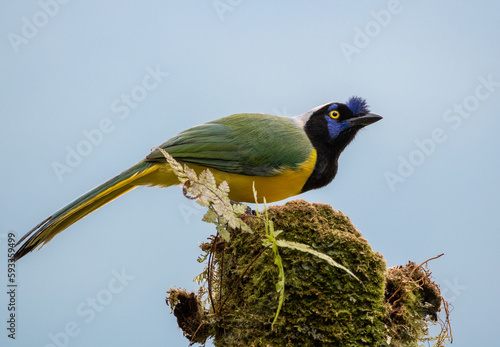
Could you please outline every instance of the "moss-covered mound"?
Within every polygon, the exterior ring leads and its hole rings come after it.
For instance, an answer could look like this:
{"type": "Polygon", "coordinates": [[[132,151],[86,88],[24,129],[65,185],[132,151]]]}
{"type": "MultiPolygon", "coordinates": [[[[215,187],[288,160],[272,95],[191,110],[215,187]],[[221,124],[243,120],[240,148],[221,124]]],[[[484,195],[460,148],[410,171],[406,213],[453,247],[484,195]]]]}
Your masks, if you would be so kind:
{"type": "MultiPolygon", "coordinates": [[[[283,247],[279,248],[285,275],[285,300],[277,321],[271,326],[280,300],[275,286],[279,279],[278,270],[272,250],[262,244],[265,238],[264,221],[259,218],[246,218],[254,234],[231,231],[231,242],[223,242],[219,237],[202,245],[202,249],[210,254],[207,273],[208,281],[208,300],[203,302],[201,294],[189,294],[181,290],[170,290],[166,302],[171,306],[185,335],[193,342],[203,342],[209,337],[213,338],[215,346],[387,346],[389,341],[394,345],[400,337],[406,338],[405,343],[416,342],[421,333],[405,335],[391,325],[408,323],[401,320],[393,305],[398,295],[391,298],[392,304],[386,301],[395,292],[400,281],[391,281],[391,293],[386,291],[386,265],[381,255],[373,251],[367,242],[352,224],[347,216],[325,204],[311,204],[302,200],[295,200],[280,206],[270,207],[268,213],[275,230],[284,230],[277,238],[305,244],[330,257],[353,272],[358,279],[311,254],[283,247]]],[[[413,300],[410,315],[421,320],[433,313],[421,310],[427,305],[419,306],[413,300]]],[[[407,295],[399,301],[404,305],[409,301],[407,295]]],[[[425,297],[425,293],[417,294],[417,301],[425,297]]],[[[439,302],[426,298],[431,301],[439,309],[439,302]]]]}
{"type": "Polygon", "coordinates": [[[215,346],[316,346],[327,345],[356,346],[365,345],[378,346],[387,340],[383,320],[387,308],[383,303],[385,262],[380,254],[374,252],[345,215],[324,204],[311,204],[301,199],[283,205],[269,208],[269,219],[274,221],[275,230],[282,230],[281,239],[307,244],[316,250],[326,254],[349,269],[358,277],[360,282],[343,270],[333,267],[326,262],[307,253],[284,248],[279,249],[283,261],[285,274],[285,300],[277,322],[272,329],[271,324],[278,306],[278,296],[275,285],[278,280],[278,272],[271,249],[263,246],[264,222],[256,217],[247,219],[255,234],[231,232],[231,242],[219,245],[215,254],[216,278],[212,279],[211,291],[217,316],[212,332],[215,346]]]}

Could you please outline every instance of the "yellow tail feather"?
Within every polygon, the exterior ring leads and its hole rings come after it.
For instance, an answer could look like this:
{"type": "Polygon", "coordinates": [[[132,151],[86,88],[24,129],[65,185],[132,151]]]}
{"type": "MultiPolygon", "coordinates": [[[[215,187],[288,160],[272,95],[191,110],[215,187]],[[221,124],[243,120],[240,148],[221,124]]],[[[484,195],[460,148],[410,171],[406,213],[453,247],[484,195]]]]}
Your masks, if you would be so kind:
{"type": "Polygon", "coordinates": [[[42,248],[47,243],[59,233],[82,218],[106,204],[138,186],[134,181],[154,172],[160,167],[152,163],[139,162],[139,163],[115,177],[109,180],[80,197],[75,200],[58,211],[27,233],[18,243],[19,246],[28,236],[29,238],[17,251],[13,257],[13,260],[17,260],[38,247],[42,248]]]}

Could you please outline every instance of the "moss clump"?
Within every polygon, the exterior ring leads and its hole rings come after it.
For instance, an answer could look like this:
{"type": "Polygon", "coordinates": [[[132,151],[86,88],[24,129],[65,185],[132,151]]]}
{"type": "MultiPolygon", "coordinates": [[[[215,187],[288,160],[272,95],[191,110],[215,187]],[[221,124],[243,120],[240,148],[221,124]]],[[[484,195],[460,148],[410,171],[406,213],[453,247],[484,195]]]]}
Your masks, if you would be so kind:
{"type": "Polygon", "coordinates": [[[351,346],[368,345],[374,346],[382,345],[386,338],[386,331],[383,323],[387,308],[383,303],[385,262],[380,254],[375,253],[345,215],[324,204],[311,204],[302,200],[296,200],[281,206],[270,207],[268,213],[276,230],[284,230],[278,238],[306,244],[327,255],[353,272],[360,281],[345,272],[309,254],[290,249],[280,248],[285,272],[285,300],[277,322],[271,327],[278,303],[278,296],[275,285],[278,280],[278,270],[275,265],[271,249],[263,246],[264,222],[257,218],[247,218],[254,234],[231,231],[231,241],[227,243],[220,242],[215,248],[211,243],[203,245],[204,249],[217,249],[214,253],[215,276],[211,282],[212,311],[216,313],[205,324],[210,324],[215,346],[310,346],[333,345],[351,346]]]}
{"type": "Polygon", "coordinates": [[[166,299],[166,304],[172,308],[173,312],[177,319],[178,325],[183,331],[185,336],[192,342],[204,343],[210,334],[210,327],[204,324],[207,320],[205,308],[202,304],[202,294],[189,293],[182,289],[172,289],[167,292],[169,294],[166,299]]]}
{"type": "MultiPolygon", "coordinates": [[[[397,266],[388,269],[386,277],[386,288],[385,299],[390,309],[386,319],[386,323],[392,346],[402,346],[406,347],[419,346],[418,342],[426,339],[433,340],[428,335],[428,324],[434,322],[438,322],[438,314],[443,304],[447,309],[447,304],[442,297],[440,290],[437,284],[432,281],[430,271],[420,265],[410,262],[405,266],[397,266]]],[[[433,339],[440,343],[436,343],[439,347],[448,336],[447,336],[446,322],[441,332],[437,338],[433,339]]]]}
{"type": "Polygon", "coordinates": [[[254,233],[245,233],[230,229],[231,240],[227,243],[217,236],[200,246],[208,255],[208,265],[205,274],[207,285],[205,293],[189,294],[181,290],[171,290],[167,299],[185,335],[192,342],[202,343],[211,336],[215,346],[386,346],[412,346],[427,333],[427,320],[435,318],[441,304],[430,282],[425,282],[417,269],[389,270],[386,280],[386,266],[382,256],[374,251],[345,215],[326,204],[311,204],[302,200],[295,200],[280,206],[270,207],[268,211],[269,220],[273,221],[275,230],[283,230],[278,239],[305,244],[326,255],[355,274],[358,280],[346,272],[310,254],[283,247],[279,248],[285,275],[285,298],[277,321],[272,325],[279,301],[276,284],[279,280],[278,271],[272,250],[264,245],[265,233],[265,221],[260,218],[245,218],[254,233]],[[409,278],[420,285],[410,290],[405,286],[409,278]]]}
{"type": "Polygon", "coordinates": [[[385,262],[380,254],[374,252],[345,215],[324,204],[311,204],[303,200],[295,200],[284,205],[269,208],[269,219],[273,221],[275,230],[284,230],[279,238],[306,244],[327,255],[350,270],[359,278],[361,283],[347,273],[309,254],[293,250],[280,248],[279,252],[283,260],[285,275],[285,301],[276,324],[271,329],[271,323],[277,308],[278,300],[275,284],[278,278],[278,272],[270,249],[262,249],[263,223],[260,219],[251,219],[249,223],[255,234],[240,234],[232,232],[232,238],[224,252],[218,254],[216,260],[220,268],[220,287],[227,300],[221,311],[221,326],[216,331],[214,342],[215,346],[305,346],[336,345],[341,346],[380,345],[387,339],[383,323],[386,308],[383,304],[385,262]],[[262,253],[255,261],[256,255],[262,253]]]}

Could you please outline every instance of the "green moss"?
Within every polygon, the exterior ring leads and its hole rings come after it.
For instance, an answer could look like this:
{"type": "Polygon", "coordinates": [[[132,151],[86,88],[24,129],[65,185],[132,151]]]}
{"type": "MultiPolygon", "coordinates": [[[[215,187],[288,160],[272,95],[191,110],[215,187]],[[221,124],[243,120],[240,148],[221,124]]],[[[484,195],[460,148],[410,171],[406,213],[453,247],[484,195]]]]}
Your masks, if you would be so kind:
{"type": "Polygon", "coordinates": [[[405,345],[411,346],[424,336],[427,328],[426,319],[439,311],[440,302],[433,301],[436,309],[426,312],[422,311],[435,296],[425,298],[430,292],[420,292],[418,287],[414,290],[406,290],[396,313],[394,303],[396,296],[387,301],[403,281],[391,281],[386,291],[386,266],[382,256],[373,250],[352,224],[347,216],[325,204],[311,204],[302,200],[295,200],[280,206],[269,207],[269,219],[273,221],[275,230],[283,230],[278,239],[303,243],[329,256],[355,274],[359,281],[342,269],[337,268],[310,254],[283,247],[279,248],[285,272],[285,299],[276,324],[272,324],[279,302],[276,284],[279,278],[272,250],[262,244],[265,236],[263,219],[246,217],[254,234],[230,230],[231,240],[227,243],[218,238],[202,245],[202,249],[212,254],[209,263],[209,304],[203,306],[201,293],[196,295],[177,291],[170,291],[170,303],[186,336],[194,342],[201,342],[212,336],[215,346],[387,346],[388,337],[394,346],[405,345]],[[412,334],[404,334],[405,329],[410,329],[412,334]],[[203,314],[200,307],[207,307],[203,314]],[[191,302],[196,296],[197,304],[191,302]]]}

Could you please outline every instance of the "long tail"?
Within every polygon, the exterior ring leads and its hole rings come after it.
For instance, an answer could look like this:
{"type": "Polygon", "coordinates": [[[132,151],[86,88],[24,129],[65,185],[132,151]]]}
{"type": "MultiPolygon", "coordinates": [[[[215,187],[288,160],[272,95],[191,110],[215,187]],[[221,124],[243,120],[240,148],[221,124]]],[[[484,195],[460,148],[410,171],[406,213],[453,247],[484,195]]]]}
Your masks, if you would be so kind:
{"type": "Polygon", "coordinates": [[[21,258],[38,247],[42,247],[58,234],[71,225],[92,212],[123,194],[137,187],[134,181],[154,171],[159,167],[152,162],[145,162],[141,161],[127,170],[100,185],[78,198],[59,210],[35,227],[19,240],[16,246],[20,244],[27,238],[28,238],[17,251],[12,258],[15,261],[21,258]]]}

